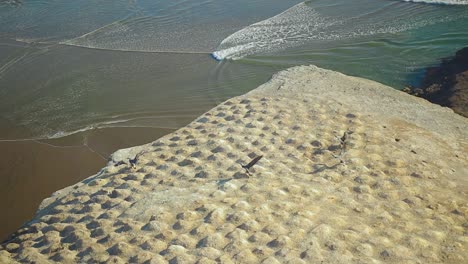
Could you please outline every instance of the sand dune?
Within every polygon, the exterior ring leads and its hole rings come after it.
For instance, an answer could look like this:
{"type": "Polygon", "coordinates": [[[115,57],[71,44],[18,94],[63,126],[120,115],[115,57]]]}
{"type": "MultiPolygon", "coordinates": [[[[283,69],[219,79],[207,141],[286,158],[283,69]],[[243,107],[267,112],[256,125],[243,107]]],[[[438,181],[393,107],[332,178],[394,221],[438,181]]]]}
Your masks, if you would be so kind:
{"type": "Polygon", "coordinates": [[[230,99],[206,113],[187,126],[152,143],[116,152],[112,161],[96,175],[62,190],[43,202],[34,219],[0,247],[0,262],[4,262],[123,263],[462,263],[468,260],[466,231],[467,225],[467,120],[451,111],[371,81],[347,76],[312,66],[295,68],[279,73],[269,82],[245,95],[230,99]],[[264,156],[251,169],[249,174],[240,166],[260,155],[264,156]],[[127,162],[137,156],[134,166],[127,162]]]}

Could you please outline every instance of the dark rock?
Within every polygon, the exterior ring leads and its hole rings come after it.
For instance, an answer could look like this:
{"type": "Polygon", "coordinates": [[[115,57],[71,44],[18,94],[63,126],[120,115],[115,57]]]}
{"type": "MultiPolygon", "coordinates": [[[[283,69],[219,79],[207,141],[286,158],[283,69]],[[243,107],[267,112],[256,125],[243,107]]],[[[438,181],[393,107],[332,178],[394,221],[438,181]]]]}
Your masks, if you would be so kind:
{"type": "Polygon", "coordinates": [[[427,68],[425,76],[421,83],[420,87],[412,87],[404,89],[404,91],[416,96],[424,98],[431,102],[444,106],[452,108],[457,113],[466,117],[468,117],[468,47],[465,47],[457,52],[453,58],[449,59],[444,59],[439,66],[427,68]]]}

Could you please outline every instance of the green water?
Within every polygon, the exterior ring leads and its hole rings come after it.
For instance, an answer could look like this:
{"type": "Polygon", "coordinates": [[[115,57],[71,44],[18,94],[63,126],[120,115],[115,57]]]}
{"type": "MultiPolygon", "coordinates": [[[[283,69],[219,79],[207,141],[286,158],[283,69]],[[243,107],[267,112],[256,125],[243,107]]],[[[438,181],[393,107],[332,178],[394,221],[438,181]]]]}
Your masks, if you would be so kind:
{"type": "Polygon", "coordinates": [[[311,64],[345,73],[370,79],[401,89],[408,85],[417,85],[427,67],[437,65],[441,59],[452,56],[458,50],[468,45],[468,6],[433,5],[390,1],[367,1],[353,1],[353,5],[346,1],[334,1],[332,5],[327,1],[310,1],[304,6],[314,11],[306,10],[300,6],[293,13],[300,18],[290,21],[288,13],[243,30],[240,36],[232,35],[226,43],[221,44],[222,48],[235,49],[229,56],[243,63],[274,66],[281,69],[297,65],[311,64]],[[256,43],[279,42],[280,45],[259,45],[251,51],[247,49],[236,50],[236,45],[241,46],[247,42],[243,39],[256,43]],[[301,25],[293,31],[286,30],[282,33],[284,23],[294,23],[301,25]],[[317,17],[313,23],[321,25],[317,28],[311,28],[308,20],[310,16],[317,17]],[[267,38],[257,37],[259,32],[269,36],[267,38]],[[297,31],[306,32],[298,36],[297,31]],[[340,19],[346,22],[339,24],[340,19]],[[280,42],[281,38],[287,40],[280,42]],[[241,55],[240,59],[235,57],[241,55]],[[366,4],[364,8],[361,4],[366,4]]]}
{"type": "Polygon", "coordinates": [[[417,85],[426,67],[437,64],[441,58],[453,55],[456,50],[468,45],[468,5],[438,5],[386,0],[327,1],[323,0],[310,1],[250,0],[228,1],[224,0],[134,1],[25,1],[17,5],[0,3],[0,129],[0,140],[59,137],[83,130],[110,127],[132,127],[177,128],[186,124],[202,113],[228,98],[245,93],[268,80],[275,72],[293,66],[310,64],[378,81],[400,90],[407,84],[417,85]],[[210,57],[211,52],[225,55],[225,59],[219,62],[210,57]]]}

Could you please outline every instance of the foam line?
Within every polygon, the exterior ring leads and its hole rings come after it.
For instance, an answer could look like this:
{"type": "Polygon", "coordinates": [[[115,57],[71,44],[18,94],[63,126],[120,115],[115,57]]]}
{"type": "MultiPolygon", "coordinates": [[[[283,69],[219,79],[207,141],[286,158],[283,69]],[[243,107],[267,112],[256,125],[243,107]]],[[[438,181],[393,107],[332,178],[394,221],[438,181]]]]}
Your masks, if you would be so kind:
{"type": "Polygon", "coordinates": [[[409,2],[422,3],[433,4],[452,5],[468,5],[468,0],[404,0],[402,1],[409,2]]]}
{"type": "Polygon", "coordinates": [[[106,51],[127,52],[149,53],[151,53],[158,54],[156,53],[165,54],[209,54],[212,52],[208,51],[187,51],[167,50],[140,50],[122,49],[114,48],[116,49],[110,48],[104,48],[91,46],[76,44],[75,43],[61,42],[60,45],[63,45],[76,47],[90,49],[101,50],[106,51]]]}

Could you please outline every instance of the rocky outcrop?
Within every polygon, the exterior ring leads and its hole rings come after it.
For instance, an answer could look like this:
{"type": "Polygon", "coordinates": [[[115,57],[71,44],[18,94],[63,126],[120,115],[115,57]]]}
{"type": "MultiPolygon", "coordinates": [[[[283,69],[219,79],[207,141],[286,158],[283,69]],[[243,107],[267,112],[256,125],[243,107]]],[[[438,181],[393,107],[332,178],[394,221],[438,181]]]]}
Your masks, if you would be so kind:
{"type": "Polygon", "coordinates": [[[468,117],[468,47],[465,47],[457,52],[454,58],[445,60],[438,66],[428,68],[425,76],[419,88],[409,88],[404,91],[409,93],[426,99],[433,103],[452,108],[457,113],[466,117],[468,117]]]}

